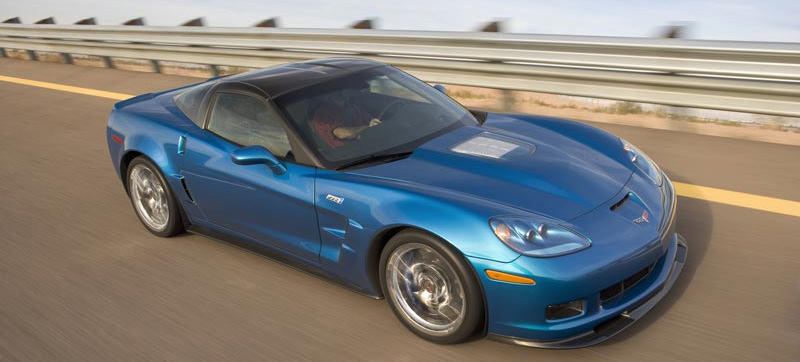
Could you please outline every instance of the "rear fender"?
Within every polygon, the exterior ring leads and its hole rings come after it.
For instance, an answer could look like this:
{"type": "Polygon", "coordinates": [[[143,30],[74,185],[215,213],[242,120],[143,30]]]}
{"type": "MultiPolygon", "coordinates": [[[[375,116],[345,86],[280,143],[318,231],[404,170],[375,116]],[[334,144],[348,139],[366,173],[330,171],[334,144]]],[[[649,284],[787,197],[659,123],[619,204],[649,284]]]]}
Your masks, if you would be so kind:
{"type": "Polygon", "coordinates": [[[122,161],[133,152],[141,154],[147,157],[156,164],[167,179],[173,190],[179,190],[183,187],[180,182],[180,158],[178,154],[178,142],[182,133],[178,130],[140,116],[117,110],[112,113],[107,130],[108,142],[113,164],[118,174],[124,183],[127,170],[123,169],[127,166],[122,161]]]}

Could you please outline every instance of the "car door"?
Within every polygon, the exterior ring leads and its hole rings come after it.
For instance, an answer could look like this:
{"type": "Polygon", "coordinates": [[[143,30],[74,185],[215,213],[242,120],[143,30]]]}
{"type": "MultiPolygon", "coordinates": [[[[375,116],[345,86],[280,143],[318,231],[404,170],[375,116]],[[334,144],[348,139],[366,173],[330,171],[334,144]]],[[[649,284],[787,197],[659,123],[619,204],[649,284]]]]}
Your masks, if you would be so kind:
{"type": "Polygon", "coordinates": [[[314,189],[315,168],[292,163],[292,148],[288,139],[284,122],[274,108],[260,96],[247,93],[217,92],[211,99],[205,129],[186,134],[182,167],[182,174],[185,179],[187,190],[211,226],[232,234],[236,234],[284,251],[297,257],[311,261],[317,261],[320,247],[313,193],[314,189]],[[239,147],[257,145],[267,148],[286,168],[286,173],[276,174],[265,164],[239,165],[232,162],[231,153],[239,147]]]}

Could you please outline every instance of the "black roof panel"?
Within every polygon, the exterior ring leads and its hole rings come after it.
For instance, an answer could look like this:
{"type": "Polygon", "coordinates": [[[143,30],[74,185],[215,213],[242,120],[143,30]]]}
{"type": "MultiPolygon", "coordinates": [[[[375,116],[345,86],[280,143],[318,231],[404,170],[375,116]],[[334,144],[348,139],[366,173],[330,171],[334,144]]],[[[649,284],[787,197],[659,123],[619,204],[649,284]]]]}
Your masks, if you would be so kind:
{"type": "Polygon", "coordinates": [[[235,81],[249,84],[262,90],[271,97],[276,97],[284,93],[322,82],[331,79],[338,78],[347,74],[367,69],[384,66],[383,63],[363,59],[337,58],[335,59],[325,59],[283,64],[279,66],[243,73],[227,77],[222,81],[235,81]]]}

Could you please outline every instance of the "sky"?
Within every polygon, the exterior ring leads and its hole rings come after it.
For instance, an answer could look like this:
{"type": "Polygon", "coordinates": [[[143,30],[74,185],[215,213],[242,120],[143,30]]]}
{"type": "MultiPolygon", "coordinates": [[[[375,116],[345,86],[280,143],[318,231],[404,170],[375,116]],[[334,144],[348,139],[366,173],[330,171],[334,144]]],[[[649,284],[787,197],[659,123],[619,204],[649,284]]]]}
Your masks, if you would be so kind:
{"type": "Polygon", "coordinates": [[[454,31],[477,30],[481,24],[494,20],[503,20],[507,32],[522,33],[648,37],[660,35],[664,26],[672,24],[687,24],[687,38],[699,39],[800,42],[800,0],[587,0],[558,0],[554,1],[526,0],[365,0],[223,0],[57,0],[0,0],[0,21],[18,15],[26,24],[53,15],[58,23],[68,24],[93,15],[103,25],[119,24],[127,20],[142,16],[148,25],[175,25],[197,17],[204,17],[207,26],[250,26],[263,19],[279,17],[280,26],[290,28],[341,28],[365,18],[375,19],[378,28],[396,30],[441,30],[454,31]]]}

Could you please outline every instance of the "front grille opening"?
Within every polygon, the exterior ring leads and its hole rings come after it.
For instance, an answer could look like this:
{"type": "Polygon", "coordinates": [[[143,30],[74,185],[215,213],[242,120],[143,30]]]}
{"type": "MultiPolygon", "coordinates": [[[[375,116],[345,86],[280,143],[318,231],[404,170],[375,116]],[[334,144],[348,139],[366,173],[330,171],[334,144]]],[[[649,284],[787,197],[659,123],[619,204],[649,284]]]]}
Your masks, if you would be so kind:
{"type": "Polygon", "coordinates": [[[576,316],[583,314],[585,307],[585,303],[583,299],[580,299],[566,303],[553,305],[549,305],[546,309],[546,319],[551,320],[556,320],[568,318],[576,316]]]}
{"type": "Polygon", "coordinates": [[[621,295],[623,292],[632,288],[648,276],[656,264],[653,263],[622,281],[611,286],[605,289],[600,292],[600,299],[602,303],[609,301],[621,295]]]}
{"type": "Polygon", "coordinates": [[[618,283],[616,284],[603,290],[600,294],[601,302],[605,302],[612,299],[617,296],[621,294],[623,291],[622,287],[622,283],[618,283]]]}

